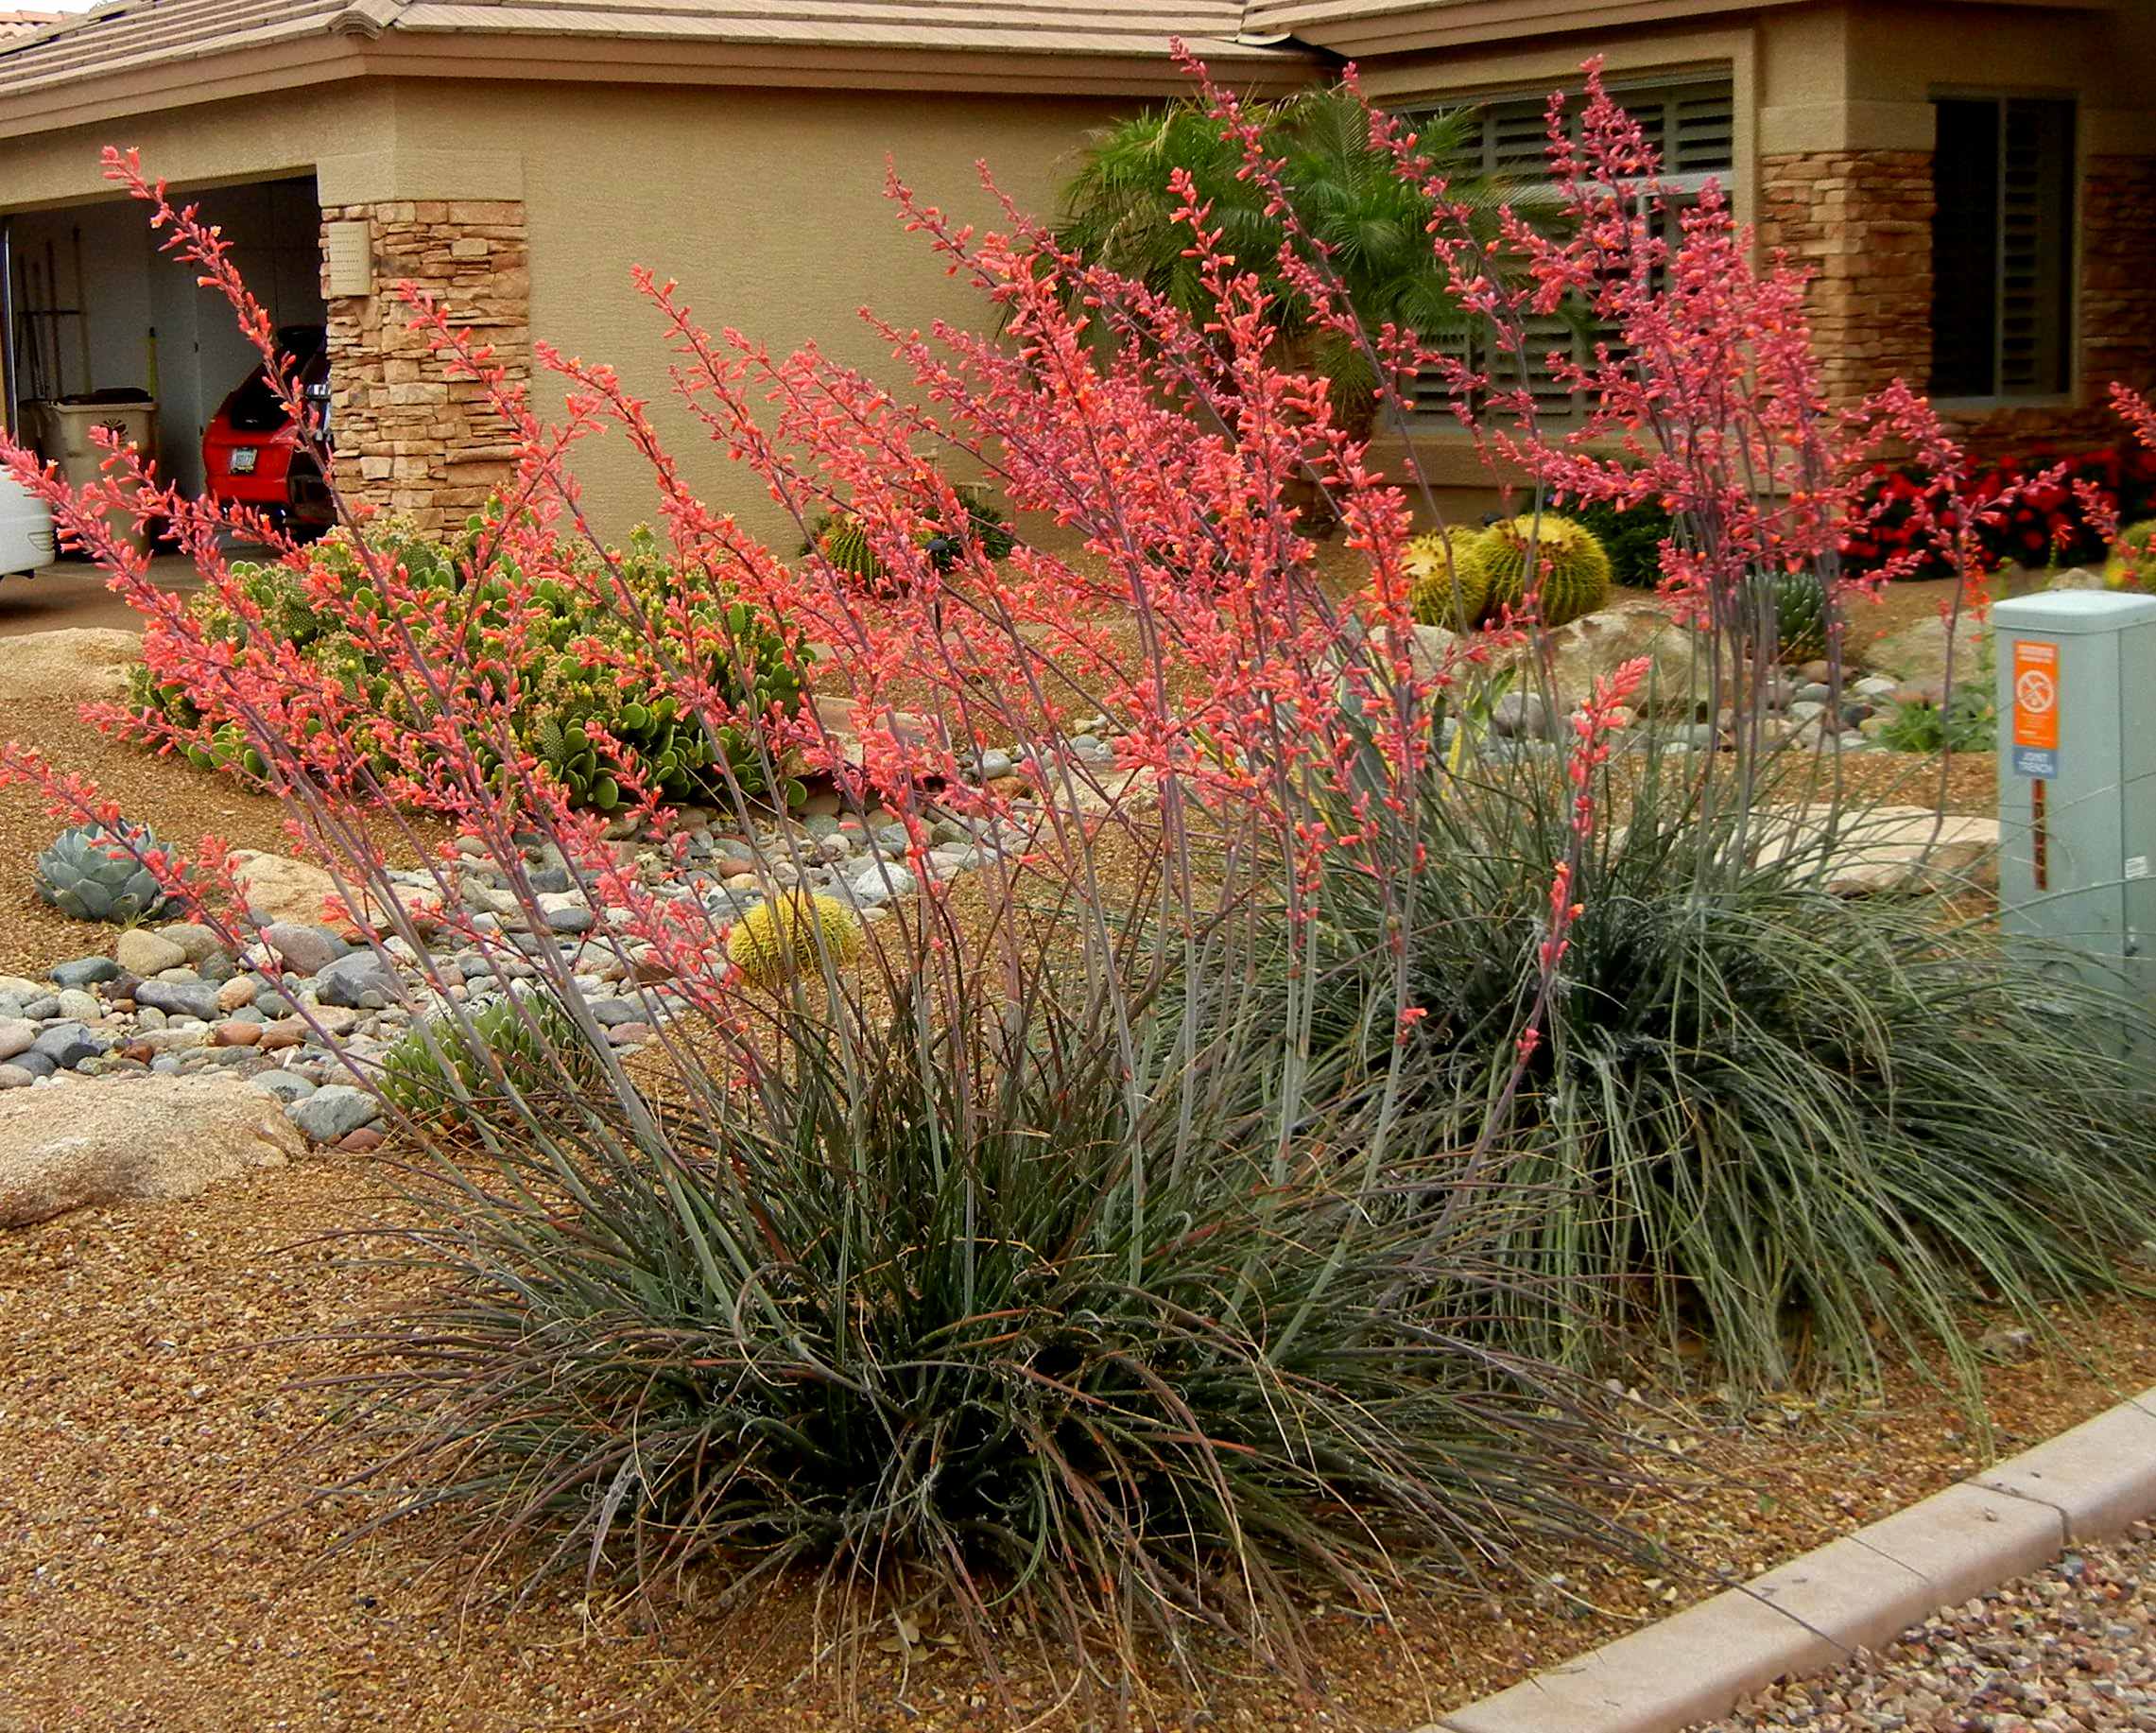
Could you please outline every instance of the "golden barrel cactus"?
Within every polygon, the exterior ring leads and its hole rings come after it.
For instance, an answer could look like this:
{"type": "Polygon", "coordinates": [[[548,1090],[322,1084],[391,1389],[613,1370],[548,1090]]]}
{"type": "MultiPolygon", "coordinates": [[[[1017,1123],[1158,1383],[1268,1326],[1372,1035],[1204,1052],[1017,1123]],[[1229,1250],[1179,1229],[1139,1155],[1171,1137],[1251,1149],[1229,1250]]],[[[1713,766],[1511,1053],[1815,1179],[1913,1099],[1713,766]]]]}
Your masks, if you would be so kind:
{"type": "Polygon", "coordinates": [[[1461,631],[1479,625],[1489,604],[1489,575],[1469,556],[1470,544],[1479,541],[1483,532],[1457,529],[1427,532],[1407,543],[1402,559],[1409,582],[1409,605],[1416,622],[1461,631]]]}
{"type": "Polygon", "coordinates": [[[860,951],[861,928],[857,916],[846,903],[829,894],[794,892],[774,897],[749,910],[733,927],[727,939],[727,957],[750,983],[767,988],[779,987],[789,975],[804,970],[819,974],[819,941],[837,967],[851,963],[860,951]]]}
{"type": "Polygon", "coordinates": [[[1546,511],[1497,522],[1460,552],[1460,564],[1475,566],[1487,588],[1490,608],[1523,609],[1531,578],[1539,595],[1541,622],[1553,629],[1598,610],[1607,602],[1612,581],[1612,563],[1595,535],[1576,521],[1546,511]]]}

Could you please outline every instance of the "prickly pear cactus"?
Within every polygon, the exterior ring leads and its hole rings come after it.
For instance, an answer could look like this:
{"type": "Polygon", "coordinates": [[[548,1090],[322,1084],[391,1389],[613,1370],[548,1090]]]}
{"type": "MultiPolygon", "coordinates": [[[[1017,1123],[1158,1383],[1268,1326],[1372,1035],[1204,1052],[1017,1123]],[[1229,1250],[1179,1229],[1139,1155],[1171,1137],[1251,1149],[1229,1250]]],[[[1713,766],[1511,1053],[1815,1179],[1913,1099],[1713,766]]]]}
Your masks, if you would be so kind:
{"type": "Polygon", "coordinates": [[[1608,555],[1593,533],[1572,519],[1546,511],[1497,522],[1456,554],[1458,564],[1472,568],[1487,582],[1490,608],[1522,609],[1531,580],[1538,592],[1541,622],[1553,629],[1598,610],[1608,599],[1613,572],[1608,555]]]}
{"type": "Polygon", "coordinates": [[[152,917],[165,909],[167,899],[154,875],[140,865],[135,854],[161,846],[149,827],[122,822],[117,831],[101,826],[77,826],[64,831],[38,857],[34,884],[42,898],[75,919],[123,924],[152,917]]]}

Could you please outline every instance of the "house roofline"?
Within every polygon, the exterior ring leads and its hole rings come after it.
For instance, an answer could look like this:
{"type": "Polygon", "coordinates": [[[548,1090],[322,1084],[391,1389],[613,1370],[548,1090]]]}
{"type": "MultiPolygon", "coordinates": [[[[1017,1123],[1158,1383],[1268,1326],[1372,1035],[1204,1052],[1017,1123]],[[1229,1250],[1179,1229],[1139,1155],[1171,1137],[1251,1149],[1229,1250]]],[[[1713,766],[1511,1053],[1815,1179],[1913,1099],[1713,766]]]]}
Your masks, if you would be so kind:
{"type": "MultiPolygon", "coordinates": [[[[1250,0],[1244,12],[1248,29],[1286,32],[1306,45],[1352,59],[1435,51],[1506,43],[1526,35],[1585,34],[1668,23],[1692,23],[1710,18],[1731,19],[1814,0],[1250,0]]],[[[2123,0],[1951,0],[1955,4],[1983,8],[2009,7],[2048,11],[2114,11],[2123,0]]]]}
{"type": "MultiPolygon", "coordinates": [[[[6,60],[0,55],[0,139],[22,138],[233,99],[381,78],[649,84],[1001,95],[1162,97],[1188,92],[1190,79],[1166,51],[1110,46],[914,46],[879,43],[738,42],[721,38],[566,30],[557,32],[416,26],[395,0],[356,0],[312,29],[237,43],[212,39],[183,53],[162,52],[139,63],[5,85],[6,60]]],[[[1284,37],[1262,40],[1193,39],[1191,48],[1234,87],[1265,95],[1301,87],[1337,58],[1284,37]]]]}

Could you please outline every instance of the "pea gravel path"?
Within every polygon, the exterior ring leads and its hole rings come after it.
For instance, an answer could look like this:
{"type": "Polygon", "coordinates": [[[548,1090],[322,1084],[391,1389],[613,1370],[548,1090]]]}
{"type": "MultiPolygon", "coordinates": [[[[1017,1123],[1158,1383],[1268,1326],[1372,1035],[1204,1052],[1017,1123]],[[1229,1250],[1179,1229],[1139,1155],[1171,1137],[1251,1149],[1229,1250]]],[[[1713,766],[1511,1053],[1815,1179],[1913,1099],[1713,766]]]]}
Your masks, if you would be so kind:
{"type": "Polygon", "coordinates": [[[2142,1524],[2116,1544],[2070,1551],[2049,1568],[1943,1613],[1906,1632],[1883,1654],[1863,1653],[1831,1676],[1771,1688],[1702,1733],[1762,1733],[1768,1729],[1804,1729],[1808,1733],[2144,1733],[2156,1729],[2156,1532],[2142,1524]]]}

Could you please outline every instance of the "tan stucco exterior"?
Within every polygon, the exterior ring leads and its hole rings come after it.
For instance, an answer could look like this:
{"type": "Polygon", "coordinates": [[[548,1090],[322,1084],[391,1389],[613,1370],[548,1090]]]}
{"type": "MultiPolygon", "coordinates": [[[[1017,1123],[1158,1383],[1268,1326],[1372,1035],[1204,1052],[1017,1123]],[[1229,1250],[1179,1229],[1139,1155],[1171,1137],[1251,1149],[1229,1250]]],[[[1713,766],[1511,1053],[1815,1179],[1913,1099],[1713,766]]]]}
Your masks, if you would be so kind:
{"type": "MultiPolygon", "coordinates": [[[[943,270],[920,236],[906,234],[883,193],[887,157],[921,193],[967,220],[994,220],[975,165],[983,159],[1025,209],[1046,212],[1089,130],[1134,105],[1094,98],[998,99],[892,92],[486,84],[427,79],[352,86],[145,115],[122,130],[89,128],[9,144],[0,180],[0,200],[16,211],[112,197],[96,167],[105,142],[140,146],[147,167],[184,188],[314,172],[324,207],[392,200],[522,199],[530,241],[530,332],[568,355],[611,362],[649,400],[699,491],[769,531],[778,516],[751,477],[731,469],[668,391],[662,327],[629,280],[634,264],[679,281],[708,327],[733,326],[781,353],[813,338],[838,362],[888,372],[888,355],[856,315],[865,303],[905,326],[946,317],[978,327],[993,311],[943,270]]],[[[578,466],[597,521],[616,533],[652,511],[647,471],[621,440],[585,444],[578,466]]]]}
{"type": "MultiPolygon", "coordinates": [[[[1045,211],[1087,132],[1116,111],[1097,101],[1015,100],[819,91],[551,88],[429,84],[399,87],[397,140],[432,177],[446,165],[520,156],[531,256],[531,331],[569,355],[612,362],[652,402],[692,481],[708,499],[768,525],[774,512],[749,477],[730,472],[697,423],[668,396],[662,326],[628,276],[633,264],[678,281],[707,328],[733,327],[782,353],[813,339],[838,362],[888,373],[888,351],[856,316],[866,303],[901,325],[924,325],[942,316],[976,327],[992,321],[993,310],[942,269],[922,236],[906,234],[883,193],[887,159],[923,195],[967,220],[995,220],[974,164],[985,159],[1022,208],[1045,211]]],[[[578,464],[594,501],[612,523],[648,510],[647,473],[620,440],[589,443],[578,464]]],[[[399,185],[397,198],[420,197],[416,176],[399,185]]]]}

